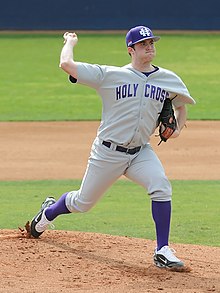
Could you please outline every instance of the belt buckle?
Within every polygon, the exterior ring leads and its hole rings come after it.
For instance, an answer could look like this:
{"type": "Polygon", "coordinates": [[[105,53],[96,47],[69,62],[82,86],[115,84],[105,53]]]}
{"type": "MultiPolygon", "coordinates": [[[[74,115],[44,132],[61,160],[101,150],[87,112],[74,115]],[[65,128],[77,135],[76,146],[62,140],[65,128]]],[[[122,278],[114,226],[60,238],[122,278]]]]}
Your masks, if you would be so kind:
{"type": "Polygon", "coordinates": [[[129,150],[131,149],[127,148],[126,153],[127,154],[129,154],[129,150]]]}

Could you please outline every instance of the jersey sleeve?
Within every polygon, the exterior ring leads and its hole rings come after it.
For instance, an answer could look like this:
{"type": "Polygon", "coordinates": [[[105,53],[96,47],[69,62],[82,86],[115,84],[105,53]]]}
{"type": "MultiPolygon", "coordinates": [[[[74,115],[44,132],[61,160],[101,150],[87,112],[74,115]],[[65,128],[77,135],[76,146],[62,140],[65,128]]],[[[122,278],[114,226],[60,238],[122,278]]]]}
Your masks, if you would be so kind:
{"type": "Polygon", "coordinates": [[[189,93],[187,95],[185,91],[184,94],[182,94],[175,92],[170,92],[170,99],[172,100],[172,104],[173,104],[175,108],[177,108],[186,104],[192,104],[192,105],[196,103],[194,99],[191,97],[189,93]]]}
{"type": "Polygon", "coordinates": [[[192,105],[196,103],[194,99],[191,96],[186,86],[180,77],[175,74],[174,72],[161,68],[160,67],[161,74],[162,72],[162,77],[160,81],[160,86],[161,86],[167,91],[170,93],[170,99],[173,99],[172,102],[175,108],[179,107],[186,104],[192,104],[192,105]]]}
{"type": "Polygon", "coordinates": [[[105,67],[99,65],[86,63],[80,62],[76,62],[77,64],[77,73],[78,77],[77,80],[71,76],[70,75],[69,79],[72,83],[76,83],[76,82],[80,84],[86,85],[88,86],[96,89],[99,88],[102,83],[104,79],[105,67]]]}

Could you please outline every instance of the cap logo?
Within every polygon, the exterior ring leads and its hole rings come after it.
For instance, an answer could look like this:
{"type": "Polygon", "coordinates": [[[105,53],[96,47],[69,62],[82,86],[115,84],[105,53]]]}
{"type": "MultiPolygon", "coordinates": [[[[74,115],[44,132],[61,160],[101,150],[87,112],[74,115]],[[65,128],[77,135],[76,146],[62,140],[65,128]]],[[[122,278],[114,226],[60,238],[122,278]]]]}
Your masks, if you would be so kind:
{"type": "Polygon", "coordinates": [[[140,31],[139,30],[140,35],[144,36],[143,37],[147,36],[151,36],[151,32],[148,28],[144,27],[146,28],[142,27],[140,31]]]}

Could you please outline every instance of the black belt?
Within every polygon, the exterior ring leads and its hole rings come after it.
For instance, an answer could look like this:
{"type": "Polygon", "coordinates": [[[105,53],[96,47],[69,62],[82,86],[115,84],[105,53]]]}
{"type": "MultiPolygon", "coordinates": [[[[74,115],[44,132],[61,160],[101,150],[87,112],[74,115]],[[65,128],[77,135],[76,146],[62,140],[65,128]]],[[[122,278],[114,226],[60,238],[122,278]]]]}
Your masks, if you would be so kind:
{"type": "MultiPolygon", "coordinates": [[[[116,146],[116,149],[114,150],[121,152],[125,152],[125,153],[133,155],[134,154],[140,151],[141,147],[141,146],[136,147],[131,149],[122,147],[123,146],[116,146]]],[[[111,147],[111,142],[103,141],[102,144],[109,148],[111,147]]]]}

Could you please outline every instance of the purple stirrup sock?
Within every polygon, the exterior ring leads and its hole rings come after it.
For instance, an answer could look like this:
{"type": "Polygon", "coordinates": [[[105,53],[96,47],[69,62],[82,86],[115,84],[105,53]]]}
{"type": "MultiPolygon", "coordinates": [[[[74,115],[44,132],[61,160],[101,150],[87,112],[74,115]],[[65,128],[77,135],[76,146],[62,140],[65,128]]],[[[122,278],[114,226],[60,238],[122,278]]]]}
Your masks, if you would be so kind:
{"type": "Polygon", "coordinates": [[[46,218],[50,221],[54,220],[57,216],[61,214],[66,214],[71,212],[67,209],[65,202],[66,197],[68,193],[69,192],[67,192],[60,197],[57,202],[46,209],[45,214],[46,218]]]}
{"type": "Polygon", "coordinates": [[[169,239],[170,224],[171,214],[171,201],[161,202],[152,201],[152,214],[155,224],[156,228],[157,244],[157,250],[160,250],[163,246],[168,245],[169,239]]]}

